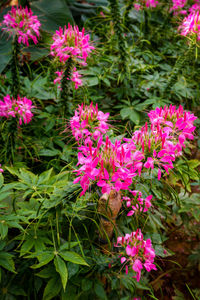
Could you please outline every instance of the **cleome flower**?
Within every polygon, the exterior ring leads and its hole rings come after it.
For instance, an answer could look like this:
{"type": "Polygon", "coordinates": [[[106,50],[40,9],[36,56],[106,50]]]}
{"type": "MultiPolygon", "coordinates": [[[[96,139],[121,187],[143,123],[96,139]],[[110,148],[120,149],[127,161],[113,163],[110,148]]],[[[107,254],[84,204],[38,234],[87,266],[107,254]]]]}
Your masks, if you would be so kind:
{"type": "Polygon", "coordinates": [[[109,113],[105,113],[105,114],[101,111],[98,110],[98,105],[94,106],[92,102],[89,106],[85,105],[79,105],[77,111],[76,109],[75,114],[70,120],[70,125],[72,132],[72,133],[76,140],[80,143],[82,139],[92,138],[93,140],[97,140],[101,135],[106,133],[109,127],[108,123],[107,122],[109,117],[109,113]]]}
{"type": "Polygon", "coordinates": [[[183,14],[183,15],[187,14],[187,10],[185,10],[183,9],[186,4],[187,4],[187,0],[172,0],[173,4],[174,5],[170,8],[170,12],[173,12],[174,15],[183,14]]]}
{"type": "Polygon", "coordinates": [[[31,39],[36,44],[38,43],[39,31],[39,29],[41,25],[37,17],[33,15],[31,9],[19,7],[15,8],[14,5],[9,12],[3,17],[2,25],[5,26],[1,29],[7,32],[14,37],[17,36],[18,38],[18,43],[22,43],[27,46],[29,46],[29,40],[31,39]]]}
{"type": "Polygon", "coordinates": [[[0,100],[0,116],[3,117],[9,118],[12,117],[17,118],[19,121],[19,125],[22,125],[22,121],[25,123],[23,124],[28,124],[31,120],[33,116],[33,114],[30,110],[35,107],[32,105],[32,101],[26,98],[27,97],[22,97],[18,96],[17,99],[11,98],[10,95],[6,95],[8,96],[5,96],[3,101],[0,100]]]}
{"type": "Polygon", "coordinates": [[[134,4],[133,3],[135,10],[141,10],[145,8],[154,8],[160,3],[156,0],[136,0],[134,4]]]}
{"type": "Polygon", "coordinates": [[[133,277],[139,282],[141,277],[141,272],[144,268],[149,272],[152,270],[157,270],[157,269],[154,263],[155,254],[155,250],[152,247],[151,241],[150,239],[144,240],[140,229],[137,229],[136,232],[132,232],[131,234],[127,234],[123,237],[118,237],[117,239],[117,243],[113,246],[120,248],[120,255],[121,265],[122,263],[124,267],[125,265],[125,271],[127,275],[130,267],[132,268],[132,269],[136,274],[137,275],[133,277]]]}
{"type": "Polygon", "coordinates": [[[181,35],[186,36],[196,36],[197,41],[199,41],[200,39],[200,21],[199,10],[198,10],[191,13],[186,17],[184,18],[183,23],[179,26],[178,30],[179,30],[181,35]]]}
{"type": "Polygon", "coordinates": [[[82,65],[86,65],[86,60],[89,54],[94,48],[89,42],[90,38],[89,34],[85,35],[85,31],[84,27],[80,32],[78,26],[73,26],[69,24],[68,23],[68,27],[64,26],[64,30],[60,27],[53,36],[53,43],[51,46],[51,55],[55,57],[58,57],[60,61],[64,63],[71,57],[76,60],[80,62],[82,65]]]}
{"type": "MultiPolygon", "coordinates": [[[[76,89],[80,86],[82,86],[82,82],[81,77],[83,76],[79,74],[78,71],[77,72],[75,67],[72,73],[72,77],[71,79],[73,83],[74,81],[75,89],[76,89]]],[[[54,84],[57,84],[58,82],[58,88],[61,89],[61,83],[63,76],[64,72],[62,69],[61,71],[57,71],[54,73],[58,76],[57,77],[54,81],[54,84]]],[[[68,77],[67,80],[70,80],[68,77]]]]}

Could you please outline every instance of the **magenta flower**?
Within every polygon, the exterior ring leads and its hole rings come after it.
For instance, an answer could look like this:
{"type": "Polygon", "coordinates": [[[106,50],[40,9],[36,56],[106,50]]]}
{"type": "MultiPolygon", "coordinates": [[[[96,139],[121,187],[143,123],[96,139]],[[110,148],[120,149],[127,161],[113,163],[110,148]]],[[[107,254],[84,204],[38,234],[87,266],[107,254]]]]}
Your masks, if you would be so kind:
{"type": "Polygon", "coordinates": [[[2,24],[4,27],[1,29],[7,32],[14,37],[17,36],[18,38],[18,43],[22,43],[25,45],[29,46],[29,40],[31,39],[36,45],[38,41],[37,39],[39,36],[39,29],[41,25],[37,17],[33,15],[32,11],[26,7],[27,8],[22,8],[21,6],[16,8],[12,6],[11,11],[10,11],[5,15],[2,24]]]}
{"type": "Polygon", "coordinates": [[[11,98],[10,95],[6,95],[8,96],[5,96],[3,101],[0,100],[0,116],[8,118],[13,117],[18,119],[19,121],[19,125],[22,125],[22,121],[26,124],[28,124],[31,120],[33,116],[33,114],[30,110],[35,107],[32,105],[32,101],[26,98],[27,97],[22,97],[18,96],[17,99],[11,98]]]}
{"type": "Polygon", "coordinates": [[[79,105],[77,110],[75,111],[75,115],[70,120],[70,124],[72,132],[72,133],[75,138],[79,143],[84,139],[91,138],[94,140],[98,140],[101,136],[101,135],[106,133],[109,127],[109,126],[107,122],[109,117],[109,113],[105,113],[105,114],[101,111],[98,110],[98,105],[94,106],[93,107],[93,103],[92,102],[89,106],[85,105],[79,105]]]}
{"type": "Polygon", "coordinates": [[[118,237],[117,240],[117,244],[113,245],[116,247],[119,247],[120,249],[121,264],[125,265],[126,275],[128,272],[128,268],[131,267],[136,274],[137,275],[133,277],[139,282],[141,277],[141,272],[144,267],[149,273],[153,268],[153,270],[157,270],[157,269],[154,263],[155,256],[155,252],[153,248],[152,247],[151,241],[150,239],[144,240],[140,229],[137,229],[137,231],[130,234],[127,234],[123,237],[118,237]]]}
{"type": "Polygon", "coordinates": [[[173,12],[174,15],[183,14],[187,14],[187,11],[182,9],[186,4],[187,2],[187,0],[172,0],[173,4],[174,5],[170,8],[170,12],[173,12]]]}
{"type": "MultiPolygon", "coordinates": [[[[5,171],[1,168],[0,169],[0,173],[3,173],[5,171]]],[[[0,166],[1,167],[1,163],[0,166]]]]}
{"type": "Polygon", "coordinates": [[[64,30],[60,27],[53,36],[54,43],[51,46],[51,55],[59,58],[61,62],[65,63],[69,58],[70,57],[84,65],[89,54],[95,48],[89,43],[90,37],[87,33],[85,36],[85,31],[84,27],[80,32],[78,26],[74,26],[74,27],[69,24],[68,23],[68,27],[64,26],[64,30]]]}
{"type": "Polygon", "coordinates": [[[144,200],[144,198],[142,198],[142,194],[140,191],[134,190],[129,190],[129,193],[132,195],[129,197],[125,196],[122,198],[125,202],[127,207],[128,208],[132,209],[127,213],[127,216],[132,216],[135,212],[140,211],[140,212],[144,212],[148,211],[151,206],[151,200],[153,196],[151,195],[147,196],[144,200]]]}
{"type": "Polygon", "coordinates": [[[136,0],[134,4],[133,4],[135,9],[137,10],[141,10],[147,8],[155,8],[159,3],[159,1],[155,0],[136,0]]]}
{"type": "Polygon", "coordinates": [[[194,12],[189,14],[188,16],[184,18],[183,23],[179,26],[178,30],[179,30],[181,35],[186,36],[195,36],[198,42],[200,39],[200,21],[199,10],[198,10],[194,12]]]}
{"type": "MultiPolygon", "coordinates": [[[[82,86],[82,80],[80,78],[83,76],[79,74],[78,71],[77,72],[75,67],[72,73],[72,77],[71,79],[67,78],[67,80],[72,80],[74,82],[75,88],[76,89],[80,86],[82,86]]],[[[54,84],[57,84],[58,82],[58,88],[61,89],[61,82],[63,78],[64,71],[62,70],[60,71],[56,71],[55,74],[57,74],[57,78],[54,80],[54,84]]]]}

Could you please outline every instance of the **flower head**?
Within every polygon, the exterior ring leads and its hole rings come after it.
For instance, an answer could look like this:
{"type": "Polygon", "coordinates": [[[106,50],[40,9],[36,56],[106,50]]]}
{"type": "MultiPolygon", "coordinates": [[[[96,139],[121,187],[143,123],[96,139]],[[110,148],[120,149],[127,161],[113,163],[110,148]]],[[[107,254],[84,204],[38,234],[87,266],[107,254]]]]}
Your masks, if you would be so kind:
{"type": "Polygon", "coordinates": [[[12,7],[11,9],[4,17],[2,24],[4,27],[1,29],[9,33],[15,37],[16,35],[18,38],[18,43],[22,43],[25,45],[29,46],[29,40],[31,39],[36,45],[38,41],[37,39],[39,36],[39,28],[41,25],[37,17],[33,15],[32,11],[26,7],[27,8],[22,8],[21,6],[16,8],[12,7]]]}
{"type": "Polygon", "coordinates": [[[0,116],[8,118],[13,117],[18,119],[19,121],[19,125],[22,125],[22,121],[26,124],[27,124],[31,121],[33,114],[30,110],[35,107],[32,105],[32,101],[26,98],[27,97],[22,97],[18,96],[17,99],[11,98],[10,95],[6,95],[8,96],[5,96],[3,101],[0,100],[0,116]]]}
{"type": "Polygon", "coordinates": [[[123,237],[118,237],[117,240],[117,244],[114,246],[120,248],[120,252],[121,262],[126,268],[126,273],[128,273],[128,269],[130,266],[135,273],[137,273],[135,277],[137,281],[140,281],[141,275],[141,270],[145,268],[149,273],[153,268],[153,270],[157,270],[157,269],[154,263],[155,253],[154,249],[152,247],[151,241],[150,239],[144,240],[140,229],[137,229],[137,231],[130,234],[127,234],[123,237]]]}
{"type": "Polygon", "coordinates": [[[137,10],[141,10],[145,8],[154,8],[160,3],[156,0],[136,0],[134,4],[133,4],[135,9],[137,10]]]}
{"type": "Polygon", "coordinates": [[[94,48],[89,42],[90,38],[89,34],[85,34],[85,29],[83,28],[80,32],[78,26],[73,26],[69,24],[67,28],[65,25],[64,30],[60,27],[53,36],[53,40],[54,40],[53,44],[51,46],[51,55],[60,59],[60,61],[65,63],[69,58],[70,57],[72,57],[81,61],[81,64],[85,65],[86,61],[87,58],[89,54],[94,48]]]}
{"type": "MultiPolygon", "coordinates": [[[[85,105],[79,105],[77,110],[75,111],[75,115],[70,120],[70,124],[72,132],[72,133],[77,141],[80,141],[88,137],[92,138],[95,140],[99,139],[101,135],[106,133],[109,127],[107,121],[109,117],[109,113],[105,113],[105,114],[101,111],[98,110],[98,105],[94,106],[92,102],[89,106],[85,105]]],[[[76,80],[80,80],[78,77],[74,76],[74,81],[76,80]]],[[[72,79],[73,81],[73,76],[72,79]]]]}
{"type": "Polygon", "coordinates": [[[182,8],[186,5],[187,1],[188,0],[172,0],[173,4],[174,5],[170,8],[170,12],[173,12],[174,15],[183,14],[183,15],[188,13],[187,12],[187,11],[182,8]]]}
{"type": "Polygon", "coordinates": [[[183,23],[179,26],[178,30],[179,30],[181,35],[186,36],[195,36],[198,42],[200,39],[200,19],[199,10],[198,10],[191,13],[186,17],[184,18],[183,23]]]}

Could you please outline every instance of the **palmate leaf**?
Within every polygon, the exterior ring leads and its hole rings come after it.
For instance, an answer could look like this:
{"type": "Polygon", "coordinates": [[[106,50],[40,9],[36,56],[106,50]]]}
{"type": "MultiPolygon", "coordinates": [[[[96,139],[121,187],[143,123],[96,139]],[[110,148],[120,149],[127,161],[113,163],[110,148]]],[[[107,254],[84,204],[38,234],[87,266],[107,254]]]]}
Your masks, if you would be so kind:
{"type": "Polygon", "coordinates": [[[68,23],[68,22],[72,24],[73,22],[73,18],[71,13],[65,1],[63,0],[50,1],[48,0],[40,0],[42,1],[37,1],[32,4],[31,8],[34,14],[36,14],[42,25],[42,28],[47,31],[53,31],[57,30],[60,26],[62,27],[68,23]]]}

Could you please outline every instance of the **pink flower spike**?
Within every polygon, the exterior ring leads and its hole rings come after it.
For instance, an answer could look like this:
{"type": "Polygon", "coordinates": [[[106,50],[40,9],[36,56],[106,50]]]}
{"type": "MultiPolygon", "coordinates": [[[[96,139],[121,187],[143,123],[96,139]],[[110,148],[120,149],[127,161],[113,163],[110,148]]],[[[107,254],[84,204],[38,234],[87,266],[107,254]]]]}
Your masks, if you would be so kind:
{"type": "Polygon", "coordinates": [[[17,36],[18,38],[18,43],[22,43],[27,46],[29,46],[29,41],[31,38],[35,45],[38,41],[37,39],[39,36],[39,29],[41,25],[37,17],[33,15],[31,9],[19,7],[15,8],[13,5],[11,9],[5,16],[4,14],[2,25],[5,26],[1,29],[7,32],[14,37],[17,36]]]}

